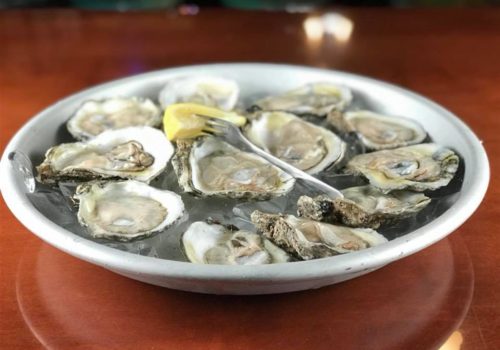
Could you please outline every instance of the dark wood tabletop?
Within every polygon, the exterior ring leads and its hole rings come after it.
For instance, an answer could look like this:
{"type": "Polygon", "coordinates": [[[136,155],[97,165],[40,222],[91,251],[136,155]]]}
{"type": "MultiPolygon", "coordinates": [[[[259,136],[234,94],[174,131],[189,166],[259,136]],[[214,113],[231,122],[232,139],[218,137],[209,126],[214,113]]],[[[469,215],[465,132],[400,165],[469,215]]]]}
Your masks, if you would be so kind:
{"type": "Polygon", "coordinates": [[[114,13],[71,10],[29,10],[0,12],[0,146],[2,150],[13,135],[31,116],[63,97],[98,83],[151,70],[195,63],[248,61],[289,63],[336,69],[366,75],[400,85],[429,97],[452,111],[468,124],[484,143],[490,159],[492,176],[489,190],[481,206],[469,220],[447,238],[420,252],[360,278],[316,290],[270,296],[212,296],[170,290],[131,280],[62,253],[34,236],[15,219],[4,203],[0,200],[0,347],[8,349],[54,348],[125,349],[419,349],[500,349],[500,183],[496,175],[500,168],[500,9],[479,9],[400,10],[392,9],[331,9],[346,17],[354,26],[350,36],[320,36],[311,28],[306,36],[304,22],[327,12],[299,14],[202,9],[195,15],[186,16],[174,11],[114,13]]]}

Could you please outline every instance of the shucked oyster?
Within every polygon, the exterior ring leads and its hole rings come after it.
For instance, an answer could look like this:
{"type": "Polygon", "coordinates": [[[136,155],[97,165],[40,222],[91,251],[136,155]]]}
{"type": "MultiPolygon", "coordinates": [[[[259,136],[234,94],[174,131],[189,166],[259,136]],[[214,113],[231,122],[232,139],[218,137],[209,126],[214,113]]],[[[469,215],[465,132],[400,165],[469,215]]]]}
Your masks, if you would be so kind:
{"type": "Polygon", "coordinates": [[[255,107],[265,111],[284,111],[300,115],[307,114],[323,117],[333,110],[342,110],[350,104],[352,99],[352,94],[350,90],[343,86],[331,83],[322,82],[308,84],[296,89],[291,90],[281,95],[267,97],[255,103],[255,107]]]}
{"type": "Polygon", "coordinates": [[[160,231],[171,225],[182,216],[185,207],[179,195],[172,192],[157,189],[138,181],[129,180],[118,182],[90,182],[78,186],[75,197],[79,202],[78,218],[81,224],[88,227],[91,235],[95,237],[115,239],[125,241],[142,237],[148,236],[154,232],[160,231]]]}
{"type": "Polygon", "coordinates": [[[360,110],[356,111],[343,113],[329,113],[328,118],[329,122],[335,126],[338,130],[345,132],[356,132],[362,142],[367,148],[375,150],[389,149],[416,144],[422,142],[426,137],[426,132],[417,122],[407,118],[399,117],[395,117],[379,114],[370,111],[360,110]]]}
{"type": "Polygon", "coordinates": [[[217,138],[208,136],[193,140],[178,140],[176,153],[172,161],[180,185],[185,191],[204,196],[214,196],[236,198],[244,198],[265,199],[286,194],[294,185],[295,179],[275,166],[255,154],[244,152],[217,138]]]}
{"type": "Polygon", "coordinates": [[[371,185],[365,186],[353,187],[342,190],[343,198],[332,199],[326,196],[322,195],[313,198],[306,196],[301,196],[298,201],[297,205],[298,215],[313,220],[334,223],[341,223],[348,226],[357,227],[367,227],[376,229],[383,223],[389,223],[394,221],[411,215],[419,211],[429,204],[431,200],[423,194],[403,190],[390,192],[389,194],[385,194],[371,185]]]}
{"type": "Polygon", "coordinates": [[[383,243],[388,242],[386,238],[370,228],[353,228],[323,223],[307,219],[297,218],[291,215],[269,214],[258,211],[254,211],[251,215],[251,219],[258,230],[277,245],[289,253],[304,260],[326,257],[355,251],[371,247],[383,243]]]}
{"type": "Polygon", "coordinates": [[[332,132],[326,129],[308,122],[290,113],[280,112],[258,112],[251,119],[251,124],[246,127],[244,132],[251,142],[280,159],[298,168],[311,174],[317,173],[338,162],[343,158],[346,147],[345,143],[336,135],[332,132]]]}
{"type": "Polygon", "coordinates": [[[385,150],[358,155],[351,159],[346,166],[346,171],[355,174],[361,174],[369,180],[370,184],[378,188],[384,192],[400,189],[409,189],[417,191],[434,190],[440,187],[447,185],[454,176],[458,168],[459,158],[454,152],[447,148],[432,143],[421,144],[389,150],[385,150]]]}
{"type": "Polygon", "coordinates": [[[51,183],[66,179],[79,181],[84,180],[111,178],[125,178],[148,182],[162,172],[173,153],[173,147],[161,131],[148,127],[132,127],[115,130],[105,131],[87,142],[68,143],[55,146],[49,149],[46,153],[44,162],[37,167],[39,181],[46,183],[51,183]]]}
{"type": "Polygon", "coordinates": [[[196,103],[211,107],[216,107],[228,111],[232,110],[235,106],[237,102],[239,94],[239,87],[235,81],[223,78],[210,76],[186,76],[173,78],[169,80],[161,91],[158,98],[163,109],[172,104],[185,102],[196,103]]]}
{"type": "Polygon", "coordinates": [[[207,264],[240,265],[252,265],[285,262],[289,261],[290,257],[282,250],[260,235],[252,232],[237,229],[236,227],[228,227],[218,224],[199,221],[191,224],[188,229],[184,234],[182,240],[185,251],[188,258],[192,263],[207,264]]]}
{"type": "Polygon", "coordinates": [[[72,136],[79,140],[85,140],[93,137],[105,131],[134,126],[142,126],[159,127],[161,123],[161,114],[160,110],[151,100],[134,97],[127,98],[123,97],[117,97],[99,101],[91,100],[84,102],[67,122],[67,127],[72,136]]]}

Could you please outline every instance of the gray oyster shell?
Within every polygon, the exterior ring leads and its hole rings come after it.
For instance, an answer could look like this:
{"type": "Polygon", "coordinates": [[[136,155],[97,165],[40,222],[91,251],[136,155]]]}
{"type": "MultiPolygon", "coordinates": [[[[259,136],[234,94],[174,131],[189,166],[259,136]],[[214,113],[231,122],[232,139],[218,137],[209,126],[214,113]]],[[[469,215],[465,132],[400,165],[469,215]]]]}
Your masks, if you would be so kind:
{"type": "Polygon", "coordinates": [[[239,87],[235,80],[215,76],[199,75],[185,76],[173,77],[166,82],[159,94],[158,99],[162,107],[166,108],[170,105],[176,103],[195,103],[230,111],[234,109],[237,103],[239,95],[239,87]]]}
{"type": "Polygon", "coordinates": [[[298,216],[307,218],[318,221],[333,223],[340,223],[347,226],[356,227],[366,227],[377,229],[382,224],[388,224],[398,220],[412,215],[421,210],[429,204],[431,199],[423,194],[404,190],[396,191],[385,194],[373,186],[368,185],[364,186],[352,187],[341,191],[345,198],[332,199],[323,195],[313,198],[306,196],[301,196],[297,204],[298,216]]]}
{"type": "Polygon", "coordinates": [[[389,149],[417,144],[423,142],[427,135],[422,126],[417,122],[411,119],[380,114],[365,110],[360,110],[342,113],[332,112],[327,116],[327,120],[338,130],[344,132],[355,132],[358,136],[361,142],[370,150],[376,150],[389,149]]]}
{"type": "Polygon", "coordinates": [[[290,256],[261,235],[249,231],[241,230],[234,226],[227,226],[211,222],[198,221],[192,223],[183,235],[182,240],[184,250],[189,260],[194,263],[205,264],[240,265],[254,265],[284,262],[290,261],[290,256]]]}
{"type": "Polygon", "coordinates": [[[351,102],[353,97],[351,91],[346,87],[341,85],[328,82],[318,82],[307,84],[301,87],[291,90],[279,95],[267,97],[255,102],[254,107],[266,111],[282,111],[302,115],[314,115],[319,117],[323,117],[333,110],[342,110],[348,106],[351,102]]]}
{"type": "Polygon", "coordinates": [[[54,183],[62,180],[79,181],[84,181],[96,179],[110,179],[115,178],[133,179],[144,182],[149,182],[163,171],[173,153],[173,147],[162,132],[150,127],[131,127],[121,129],[105,131],[94,138],[86,142],[67,143],[58,145],[51,148],[46,152],[44,161],[36,168],[38,173],[38,180],[43,183],[54,183]]]}
{"type": "Polygon", "coordinates": [[[315,174],[339,163],[343,160],[346,150],[346,144],[336,134],[329,130],[320,126],[310,123],[295,115],[290,113],[276,111],[274,112],[257,112],[249,117],[250,123],[244,128],[244,132],[250,141],[267,152],[284,161],[310,174],[315,174]]]}
{"type": "Polygon", "coordinates": [[[368,179],[371,184],[386,193],[393,190],[406,189],[418,191],[434,190],[448,184],[454,176],[458,168],[459,158],[452,150],[434,143],[427,143],[387,150],[378,151],[355,156],[346,165],[345,172],[356,175],[362,175],[368,179]]]}
{"type": "Polygon", "coordinates": [[[292,215],[274,214],[263,213],[256,210],[251,215],[252,222],[257,228],[261,232],[269,239],[289,253],[301,259],[306,260],[327,257],[350,252],[361,250],[387,242],[386,238],[378,233],[374,230],[367,228],[352,228],[324,223],[308,219],[298,218],[292,215]]]}
{"type": "Polygon", "coordinates": [[[171,161],[177,176],[180,187],[185,191],[202,197],[209,196],[255,199],[263,200],[283,195],[289,192],[293,187],[295,179],[285,172],[255,154],[242,151],[215,137],[207,136],[192,140],[178,140],[176,153],[171,161]]]}
{"type": "Polygon", "coordinates": [[[91,100],[85,101],[68,121],[66,125],[68,130],[72,136],[78,140],[86,140],[92,138],[105,131],[118,129],[127,127],[140,126],[159,127],[162,121],[160,109],[149,99],[137,97],[115,97],[101,100],[91,100]]]}
{"type": "Polygon", "coordinates": [[[93,237],[127,241],[147,237],[170,226],[182,216],[184,211],[184,205],[180,196],[172,192],[154,188],[142,182],[131,180],[124,181],[96,181],[82,184],[77,187],[75,197],[79,204],[78,219],[82,225],[88,227],[89,232],[93,237]]]}

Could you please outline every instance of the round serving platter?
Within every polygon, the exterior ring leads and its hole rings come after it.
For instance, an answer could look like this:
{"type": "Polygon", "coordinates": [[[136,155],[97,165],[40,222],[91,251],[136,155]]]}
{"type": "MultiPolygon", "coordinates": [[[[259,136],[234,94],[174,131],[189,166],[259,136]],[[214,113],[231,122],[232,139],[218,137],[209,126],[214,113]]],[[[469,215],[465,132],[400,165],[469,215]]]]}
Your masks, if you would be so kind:
{"type": "Polygon", "coordinates": [[[34,117],[19,130],[5,149],[0,165],[0,189],[7,204],[16,217],[32,232],[48,243],[74,256],[134,279],[164,287],[197,292],[220,294],[260,294],[288,292],[315,288],[336,283],[362,275],[416,252],[440,240],[460,226],[478,207],[487,189],[489,178],[489,166],[485,150],[473,132],[460,120],[446,109],[419,95],[391,84],[352,74],[299,66],[271,64],[235,63],[190,66],[161,70],[114,81],[91,88],[66,98],[49,107],[34,117]],[[242,103],[247,104],[256,98],[285,91],[310,82],[329,81],[345,85],[352,89],[356,98],[362,102],[363,107],[379,112],[404,116],[420,121],[434,142],[454,149],[461,157],[463,176],[461,180],[461,189],[437,216],[423,226],[381,245],[357,252],[309,261],[252,266],[203,265],[166,259],[125,251],[110,244],[92,240],[85,236],[64,228],[57,220],[47,218],[33,203],[26,193],[26,187],[9,158],[9,154],[15,151],[24,153],[32,160],[40,161],[44,151],[64,139],[64,124],[68,118],[84,100],[117,96],[141,96],[155,99],[167,79],[188,74],[203,74],[214,75],[236,80],[241,87],[242,103]]]}

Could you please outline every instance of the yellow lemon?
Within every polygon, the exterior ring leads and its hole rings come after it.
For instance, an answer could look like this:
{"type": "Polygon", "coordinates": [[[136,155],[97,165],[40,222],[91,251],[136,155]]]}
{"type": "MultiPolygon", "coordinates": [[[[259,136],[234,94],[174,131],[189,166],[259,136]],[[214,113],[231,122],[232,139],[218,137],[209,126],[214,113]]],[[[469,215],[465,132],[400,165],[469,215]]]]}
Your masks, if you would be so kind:
{"type": "Polygon", "coordinates": [[[246,118],[234,112],[229,112],[214,108],[192,103],[179,103],[168,106],[165,111],[163,119],[164,131],[170,141],[183,138],[193,138],[204,134],[203,130],[205,127],[205,119],[199,117],[199,115],[222,119],[233,123],[238,126],[243,126],[246,122],[246,118]]]}

